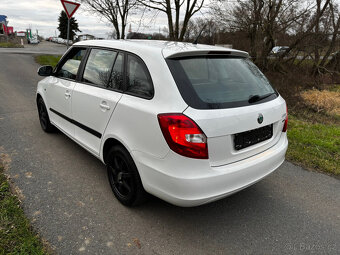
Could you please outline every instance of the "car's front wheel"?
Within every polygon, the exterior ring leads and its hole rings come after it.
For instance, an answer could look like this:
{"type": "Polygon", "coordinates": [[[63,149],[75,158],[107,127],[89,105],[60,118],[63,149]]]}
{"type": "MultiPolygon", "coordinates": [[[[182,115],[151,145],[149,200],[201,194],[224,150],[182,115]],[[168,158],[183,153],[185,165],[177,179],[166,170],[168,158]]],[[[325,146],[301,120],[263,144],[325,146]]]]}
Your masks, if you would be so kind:
{"type": "Polygon", "coordinates": [[[53,132],[56,130],[54,126],[50,123],[50,120],[48,114],[47,109],[44,102],[42,98],[40,97],[37,102],[38,111],[41,128],[44,129],[42,130],[48,133],[53,132]]]}
{"type": "Polygon", "coordinates": [[[125,148],[120,145],[117,145],[112,147],[108,153],[107,162],[107,171],[110,184],[113,192],[117,199],[123,204],[127,206],[133,206],[138,205],[146,201],[148,195],[144,189],[136,166],[132,158],[129,153],[125,148]]]}

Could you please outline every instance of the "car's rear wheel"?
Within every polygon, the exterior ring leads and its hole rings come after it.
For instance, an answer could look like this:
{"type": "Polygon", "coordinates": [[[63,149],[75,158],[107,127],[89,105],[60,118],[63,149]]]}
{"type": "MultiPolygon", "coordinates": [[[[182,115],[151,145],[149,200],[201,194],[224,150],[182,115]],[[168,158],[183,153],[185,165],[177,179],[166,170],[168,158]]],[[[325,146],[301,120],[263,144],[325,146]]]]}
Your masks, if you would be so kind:
{"type": "Polygon", "coordinates": [[[42,130],[48,133],[53,132],[56,130],[54,126],[50,123],[50,120],[48,114],[47,109],[44,102],[42,98],[40,97],[38,100],[37,104],[39,117],[40,122],[42,130]]]}
{"type": "Polygon", "coordinates": [[[133,206],[138,205],[146,201],[148,196],[142,185],[142,183],[138,171],[134,162],[132,158],[126,149],[120,145],[115,145],[109,150],[107,158],[107,170],[108,176],[112,191],[118,200],[124,205],[129,206],[133,206]]]}

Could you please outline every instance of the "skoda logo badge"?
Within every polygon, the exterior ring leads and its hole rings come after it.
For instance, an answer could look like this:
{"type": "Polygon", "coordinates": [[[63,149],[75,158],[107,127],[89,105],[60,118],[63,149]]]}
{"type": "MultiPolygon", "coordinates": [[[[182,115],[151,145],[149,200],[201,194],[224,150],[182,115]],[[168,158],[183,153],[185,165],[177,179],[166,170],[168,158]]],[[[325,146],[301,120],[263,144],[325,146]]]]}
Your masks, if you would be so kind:
{"type": "Polygon", "coordinates": [[[263,121],[263,115],[260,113],[258,116],[257,120],[260,125],[263,121]]]}

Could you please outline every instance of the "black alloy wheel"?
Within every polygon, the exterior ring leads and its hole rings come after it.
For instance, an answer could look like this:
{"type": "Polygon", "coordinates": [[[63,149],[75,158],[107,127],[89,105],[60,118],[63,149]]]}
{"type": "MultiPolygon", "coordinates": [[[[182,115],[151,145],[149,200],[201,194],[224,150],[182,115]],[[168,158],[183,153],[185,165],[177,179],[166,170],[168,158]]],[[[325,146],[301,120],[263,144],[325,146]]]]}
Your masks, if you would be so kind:
{"type": "Polygon", "coordinates": [[[139,174],[133,160],[130,155],[125,148],[119,145],[117,145],[112,147],[108,154],[107,171],[110,184],[112,190],[117,199],[124,205],[129,206],[138,205],[142,203],[146,200],[147,194],[144,189],[141,182],[139,174]]]}
{"type": "Polygon", "coordinates": [[[112,187],[115,191],[121,198],[128,199],[131,197],[134,191],[132,176],[131,175],[128,171],[128,167],[127,163],[122,155],[118,153],[116,153],[113,157],[113,166],[109,164],[108,168],[110,175],[110,182],[113,183],[113,187],[112,187]]]}

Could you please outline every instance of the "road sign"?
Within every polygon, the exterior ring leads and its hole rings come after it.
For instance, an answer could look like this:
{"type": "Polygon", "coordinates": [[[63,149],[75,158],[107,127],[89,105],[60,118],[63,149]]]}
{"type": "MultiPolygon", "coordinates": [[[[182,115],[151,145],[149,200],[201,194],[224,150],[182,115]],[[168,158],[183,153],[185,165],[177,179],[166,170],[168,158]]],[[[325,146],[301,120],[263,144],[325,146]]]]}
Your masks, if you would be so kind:
{"type": "Polygon", "coordinates": [[[71,2],[72,1],[61,0],[61,2],[68,17],[70,19],[79,7],[80,5],[79,3],[71,2]]]}
{"type": "Polygon", "coordinates": [[[72,1],[61,0],[61,2],[68,17],[68,21],[67,36],[67,49],[69,46],[69,36],[70,24],[70,20],[73,15],[79,7],[80,5],[79,3],[71,2],[72,1]]]}

